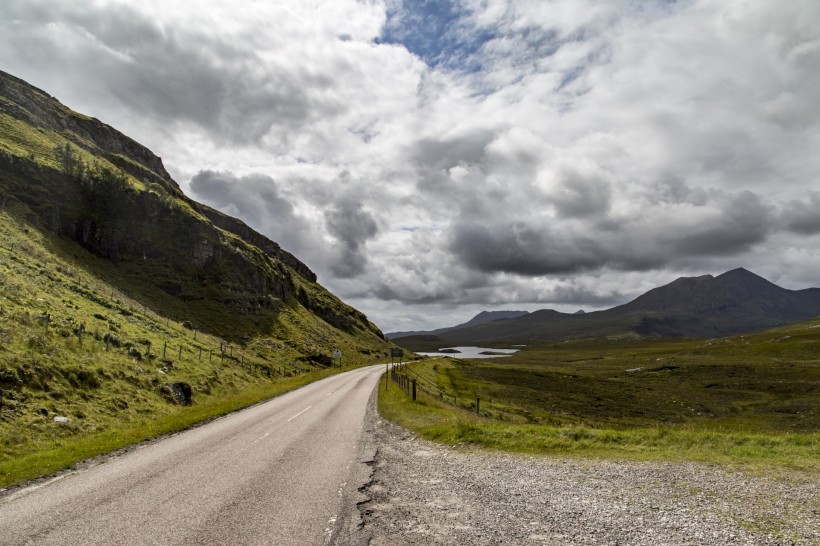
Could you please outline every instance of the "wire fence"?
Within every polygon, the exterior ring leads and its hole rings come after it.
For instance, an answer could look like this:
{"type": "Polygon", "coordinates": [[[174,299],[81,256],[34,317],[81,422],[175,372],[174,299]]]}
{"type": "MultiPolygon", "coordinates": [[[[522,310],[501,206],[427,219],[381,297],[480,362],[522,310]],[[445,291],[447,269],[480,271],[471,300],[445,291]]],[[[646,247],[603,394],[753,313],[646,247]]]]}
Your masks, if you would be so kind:
{"type": "Polygon", "coordinates": [[[407,363],[393,365],[389,370],[390,380],[400,388],[416,402],[419,391],[440,401],[459,408],[469,410],[481,416],[481,404],[480,397],[471,395],[466,396],[447,389],[435,380],[428,377],[411,368],[407,363]]]}
{"type": "MultiPolygon", "coordinates": [[[[93,319],[100,320],[99,325],[87,326],[70,313],[54,313],[46,311],[39,315],[24,311],[5,313],[20,323],[41,331],[44,335],[20,332],[24,337],[19,340],[33,349],[46,348],[50,337],[57,336],[81,349],[91,351],[121,352],[135,361],[147,360],[161,365],[160,370],[167,370],[176,362],[228,362],[242,367],[249,373],[270,378],[277,376],[287,377],[316,370],[326,365],[294,362],[275,364],[261,354],[250,355],[228,342],[200,332],[187,321],[176,321],[153,311],[149,305],[64,262],[57,260],[31,245],[19,242],[6,242],[0,245],[3,265],[16,273],[31,278],[36,276],[43,285],[42,290],[55,290],[59,286],[99,307],[99,312],[93,313],[93,319]],[[153,333],[153,341],[144,336],[136,338],[117,328],[113,331],[99,331],[114,323],[114,316],[126,322],[141,323],[141,327],[153,333]]],[[[0,274],[0,284],[6,297],[22,302],[28,299],[22,286],[0,274]]],[[[12,333],[5,329],[0,337],[0,347],[11,342],[12,333]]]]}

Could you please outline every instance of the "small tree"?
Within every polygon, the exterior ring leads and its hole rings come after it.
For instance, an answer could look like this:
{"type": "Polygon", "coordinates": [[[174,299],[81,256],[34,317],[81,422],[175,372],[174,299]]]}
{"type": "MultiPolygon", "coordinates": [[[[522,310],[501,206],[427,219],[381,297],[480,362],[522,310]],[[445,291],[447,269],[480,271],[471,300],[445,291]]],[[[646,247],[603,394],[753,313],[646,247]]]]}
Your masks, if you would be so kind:
{"type": "Polygon", "coordinates": [[[70,177],[79,178],[82,174],[83,168],[84,166],[79,153],[70,143],[64,143],[66,144],[56,146],[54,152],[65,174],[70,177]]]}

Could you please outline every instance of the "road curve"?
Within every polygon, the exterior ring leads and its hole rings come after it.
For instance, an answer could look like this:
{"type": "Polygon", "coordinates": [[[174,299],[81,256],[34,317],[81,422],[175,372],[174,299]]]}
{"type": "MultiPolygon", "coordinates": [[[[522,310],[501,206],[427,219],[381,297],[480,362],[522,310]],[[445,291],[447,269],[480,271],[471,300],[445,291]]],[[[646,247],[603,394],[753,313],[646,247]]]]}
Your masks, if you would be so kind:
{"type": "Polygon", "coordinates": [[[27,487],[0,500],[0,541],[4,544],[258,544],[295,545],[330,544],[344,540],[363,466],[362,440],[366,407],[384,366],[371,366],[336,375],[269,401],[137,449],[125,455],[38,487],[27,487]]]}

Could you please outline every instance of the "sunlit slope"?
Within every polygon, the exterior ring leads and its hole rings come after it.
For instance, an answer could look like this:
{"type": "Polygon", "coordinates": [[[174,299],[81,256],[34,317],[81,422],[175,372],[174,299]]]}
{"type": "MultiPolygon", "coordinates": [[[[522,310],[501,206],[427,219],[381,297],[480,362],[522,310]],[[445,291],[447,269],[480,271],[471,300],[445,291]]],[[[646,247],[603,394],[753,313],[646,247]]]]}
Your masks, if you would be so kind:
{"type": "Polygon", "coordinates": [[[45,93],[0,71],[0,475],[4,462],[20,460],[40,450],[53,449],[102,433],[183,413],[179,394],[191,387],[193,407],[213,407],[199,417],[242,403],[234,401],[220,409],[221,402],[251,391],[258,397],[277,390],[271,385],[332,368],[331,353],[341,348],[345,365],[375,363],[391,346],[367,318],[323,288],[305,264],[241,222],[184,197],[155,154],[109,126],[71,111],[45,93]]]}

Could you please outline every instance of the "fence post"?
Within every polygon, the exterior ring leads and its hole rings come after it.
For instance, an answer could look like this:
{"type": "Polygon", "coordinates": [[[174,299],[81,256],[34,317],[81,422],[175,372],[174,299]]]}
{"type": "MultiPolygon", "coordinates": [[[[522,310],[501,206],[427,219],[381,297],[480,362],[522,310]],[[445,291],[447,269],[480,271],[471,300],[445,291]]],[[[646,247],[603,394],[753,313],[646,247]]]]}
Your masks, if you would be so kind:
{"type": "Polygon", "coordinates": [[[161,358],[165,359],[166,357],[167,342],[168,341],[164,342],[163,353],[163,357],[161,358]]]}
{"type": "Polygon", "coordinates": [[[479,415],[480,407],[480,398],[478,397],[476,397],[476,415],[479,415]]]}
{"type": "Polygon", "coordinates": [[[413,378],[412,383],[412,400],[416,402],[417,394],[417,380],[413,378]]]}

